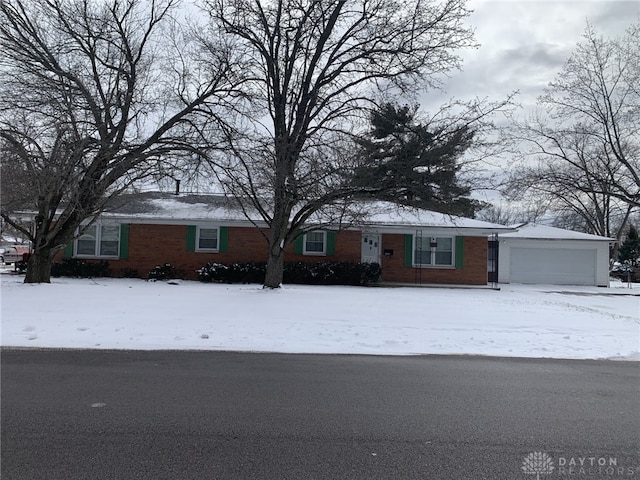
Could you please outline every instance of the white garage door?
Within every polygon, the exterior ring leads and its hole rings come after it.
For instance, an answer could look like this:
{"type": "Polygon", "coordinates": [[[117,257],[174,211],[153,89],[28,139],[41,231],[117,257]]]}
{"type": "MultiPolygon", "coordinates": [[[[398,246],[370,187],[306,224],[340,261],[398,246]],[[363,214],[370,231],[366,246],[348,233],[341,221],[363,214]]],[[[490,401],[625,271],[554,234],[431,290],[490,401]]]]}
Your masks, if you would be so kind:
{"type": "Polygon", "coordinates": [[[557,249],[547,248],[515,248],[511,247],[510,279],[512,283],[547,284],[570,285],[596,285],[596,250],[557,249]]]}

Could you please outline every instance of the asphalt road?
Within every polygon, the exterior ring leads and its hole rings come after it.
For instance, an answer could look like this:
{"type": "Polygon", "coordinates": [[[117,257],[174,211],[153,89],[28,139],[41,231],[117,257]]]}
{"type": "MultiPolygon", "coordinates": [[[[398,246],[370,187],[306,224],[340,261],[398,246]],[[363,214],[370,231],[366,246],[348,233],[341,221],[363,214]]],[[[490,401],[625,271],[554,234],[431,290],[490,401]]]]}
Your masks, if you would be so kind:
{"type": "Polygon", "coordinates": [[[202,479],[531,479],[640,479],[640,364],[633,362],[536,360],[465,357],[385,357],[253,354],[210,352],[42,351],[1,351],[1,471],[3,480],[202,479]]]}

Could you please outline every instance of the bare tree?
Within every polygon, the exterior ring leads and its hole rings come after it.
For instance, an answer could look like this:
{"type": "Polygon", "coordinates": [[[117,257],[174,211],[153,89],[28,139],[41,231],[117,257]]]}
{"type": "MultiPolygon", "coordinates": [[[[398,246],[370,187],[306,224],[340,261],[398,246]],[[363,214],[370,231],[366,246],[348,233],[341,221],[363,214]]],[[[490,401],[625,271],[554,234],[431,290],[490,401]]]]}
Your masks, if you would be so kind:
{"type": "Polygon", "coordinates": [[[208,41],[213,50],[207,65],[190,63],[189,46],[172,17],[178,0],[0,0],[0,136],[2,152],[2,219],[29,237],[33,247],[25,282],[49,282],[52,257],[101,214],[108,199],[152,171],[155,165],[181,152],[192,152],[198,148],[193,141],[199,130],[192,117],[205,109],[209,118],[215,118],[215,106],[232,102],[235,97],[230,49],[215,37],[208,41]],[[35,225],[28,227],[20,221],[19,209],[36,210],[35,225]]]}
{"type": "Polygon", "coordinates": [[[631,212],[640,205],[640,66],[640,30],[638,25],[633,25],[622,39],[604,39],[589,25],[585,31],[584,38],[555,80],[551,82],[539,102],[542,111],[514,129],[512,138],[522,149],[520,165],[514,169],[507,190],[511,198],[529,198],[532,203],[544,199],[552,202],[560,218],[569,219],[579,218],[585,229],[600,235],[619,237],[631,212]]]}
{"type": "Polygon", "coordinates": [[[631,214],[636,207],[620,199],[617,195],[619,182],[624,173],[625,166],[614,157],[609,156],[602,150],[595,148],[591,141],[591,133],[575,129],[571,131],[552,131],[542,119],[538,118],[536,121],[530,120],[526,127],[526,132],[530,135],[535,135],[539,143],[543,138],[550,145],[555,145],[560,154],[549,154],[512,170],[508,184],[507,194],[510,199],[528,203],[534,205],[546,205],[547,215],[555,218],[554,225],[576,229],[595,234],[619,239],[631,214]]]}
{"type": "Polygon", "coordinates": [[[543,218],[547,211],[548,205],[543,202],[539,203],[523,205],[519,206],[512,203],[502,204],[504,203],[491,204],[478,212],[476,218],[487,222],[505,225],[513,225],[539,221],[543,218]]]}
{"type": "Polygon", "coordinates": [[[268,260],[265,287],[276,288],[281,284],[285,249],[306,227],[311,218],[316,224],[339,203],[350,198],[354,190],[342,188],[340,173],[351,163],[348,135],[366,121],[365,109],[374,106],[374,99],[382,92],[414,93],[423,88],[436,86],[441,75],[460,64],[455,49],[473,46],[472,31],[462,24],[469,13],[463,0],[246,0],[206,0],[204,4],[214,23],[235,39],[235,48],[242,56],[246,76],[245,91],[253,97],[250,106],[238,112],[237,129],[228,135],[231,156],[216,159],[216,167],[226,188],[259,214],[268,225],[268,260]]]}

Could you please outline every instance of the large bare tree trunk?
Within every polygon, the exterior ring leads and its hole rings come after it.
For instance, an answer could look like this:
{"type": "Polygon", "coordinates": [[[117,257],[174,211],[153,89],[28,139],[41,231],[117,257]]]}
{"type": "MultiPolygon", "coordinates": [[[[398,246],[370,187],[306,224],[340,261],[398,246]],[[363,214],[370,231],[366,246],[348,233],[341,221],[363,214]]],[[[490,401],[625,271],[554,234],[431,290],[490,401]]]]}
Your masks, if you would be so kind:
{"type": "Polygon", "coordinates": [[[264,284],[264,288],[268,288],[275,289],[281,286],[283,279],[285,250],[287,243],[287,236],[289,232],[289,223],[290,209],[286,207],[286,203],[278,200],[283,197],[276,196],[274,200],[274,217],[270,226],[269,237],[269,251],[264,284]]]}
{"type": "Polygon", "coordinates": [[[24,283],[50,283],[52,263],[53,261],[53,251],[48,247],[35,249],[29,259],[24,283]]]}
{"type": "Polygon", "coordinates": [[[271,289],[280,288],[283,280],[284,264],[284,250],[277,244],[270,246],[265,278],[263,288],[269,288],[271,289]]]}

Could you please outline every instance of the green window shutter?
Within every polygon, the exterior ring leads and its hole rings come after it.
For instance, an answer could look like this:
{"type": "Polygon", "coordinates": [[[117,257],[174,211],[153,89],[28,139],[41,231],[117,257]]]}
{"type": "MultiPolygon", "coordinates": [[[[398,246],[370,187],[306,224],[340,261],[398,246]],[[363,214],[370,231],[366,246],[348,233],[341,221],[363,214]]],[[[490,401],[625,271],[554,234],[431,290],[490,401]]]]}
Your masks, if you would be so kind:
{"type": "Polygon", "coordinates": [[[130,224],[120,224],[120,242],[119,259],[127,259],[129,252],[129,230],[130,224]]]}
{"type": "Polygon", "coordinates": [[[335,239],[336,235],[335,232],[327,232],[326,237],[327,244],[326,247],[326,254],[329,255],[335,255],[335,239]]]}
{"type": "Polygon", "coordinates": [[[303,248],[304,236],[305,235],[301,234],[295,239],[294,246],[294,253],[297,254],[303,254],[303,248]]]}
{"type": "Polygon", "coordinates": [[[464,236],[455,236],[455,268],[464,268],[464,236]]]}
{"type": "Polygon", "coordinates": [[[228,248],[228,227],[222,226],[220,227],[219,228],[219,252],[226,252],[228,248]]]}
{"type": "Polygon", "coordinates": [[[194,252],[195,251],[196,239],[196,226],[191,225],[187,227],[186,250],[190,252],[194,252]]]}
{"type": "Polygon", "coordinates": [[[65,258],[69,258],[73,257],[73,246],[74,242],[72,241],[68,244],[67,244],[63,251],[63,257],[65,258]]]}
{"type": "Polygon", "coordinates": [[[410,234],[405,234],[404,239],[404,262],[405,266],[409,267],[413,267],[413,236],[410,234]]]}

